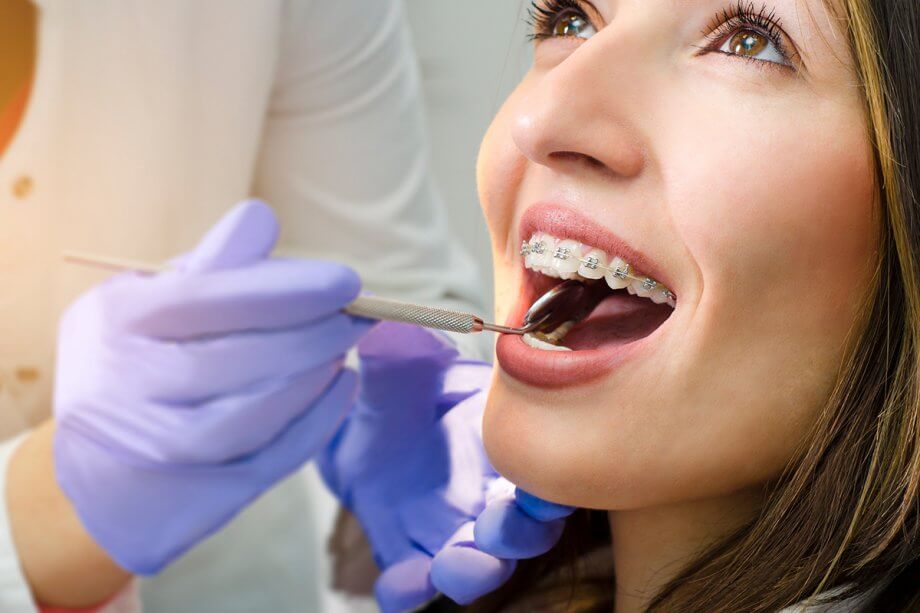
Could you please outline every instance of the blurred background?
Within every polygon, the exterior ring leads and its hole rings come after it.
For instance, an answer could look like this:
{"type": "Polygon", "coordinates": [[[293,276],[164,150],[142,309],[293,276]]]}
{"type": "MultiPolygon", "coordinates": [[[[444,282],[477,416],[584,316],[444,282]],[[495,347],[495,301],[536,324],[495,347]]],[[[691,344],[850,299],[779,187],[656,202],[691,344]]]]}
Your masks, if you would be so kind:
{"type": "Polygon", "coordinates": [[[527,3],[517,0],[404,0],[421,67],[432,151],[433,171],[449,211],[452,230],[475,257],[484,281],[484,294],[491,313],[492,285],[489,239],[479,208],[475,178],[475,165],[480,141],[498,108],[526,71],[530,62],[530,45],[526,38],[528,30],[524,21],[527,3]]]}

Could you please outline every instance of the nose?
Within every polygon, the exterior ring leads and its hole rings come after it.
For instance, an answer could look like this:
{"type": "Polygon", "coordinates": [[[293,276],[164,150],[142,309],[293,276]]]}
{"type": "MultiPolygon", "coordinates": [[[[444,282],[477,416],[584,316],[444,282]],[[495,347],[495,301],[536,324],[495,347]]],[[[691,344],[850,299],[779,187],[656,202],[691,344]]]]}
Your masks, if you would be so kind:
{"type": "Polygon", "coordinates": [[[630,97],[617,92],[628,92],[629,83],[624,74],[618,77],[611,66],[609,50],[600,57],[601,49],[592,39],[584,43],[561,62],[543,74],[529,92],[519,100],[513,115],[512,138],[520,152],[532,162],[562,172],[571,172],[585,168],[621,178],[634,178],[641,174],[646,164],[646,155],[636,127],[630,123],[630,97]]]}

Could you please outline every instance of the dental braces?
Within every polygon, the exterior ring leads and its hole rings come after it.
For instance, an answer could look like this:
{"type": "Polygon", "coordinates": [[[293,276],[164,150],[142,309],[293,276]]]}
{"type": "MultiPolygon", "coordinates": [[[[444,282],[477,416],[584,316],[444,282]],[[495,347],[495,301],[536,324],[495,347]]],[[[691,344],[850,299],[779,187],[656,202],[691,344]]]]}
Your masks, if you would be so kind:
{"type": "MultiPolygon", "coordinates": [[[[629,264],[624,267],[610,267],[602,265],[597,257],[590,256],[586,258],[577,258],[577,260],[591,270],[599,270],[610,273],[621,280],[637,281],[642,284],[642,288],[650,292],[660,286],[663,295],[669,300],[676,300],[676,295],[651,277],[645,276],[638,276],[633,273],[629,264]]],[[[524,240],[519,253],[523,258],[530,253],[541,255],[546,252],[546,244],[542,241],[529,242],[524,240]]],[[[557,247],[553,254],[553,258],[565,261],[572,257],[570,248],[557,247]]]]}

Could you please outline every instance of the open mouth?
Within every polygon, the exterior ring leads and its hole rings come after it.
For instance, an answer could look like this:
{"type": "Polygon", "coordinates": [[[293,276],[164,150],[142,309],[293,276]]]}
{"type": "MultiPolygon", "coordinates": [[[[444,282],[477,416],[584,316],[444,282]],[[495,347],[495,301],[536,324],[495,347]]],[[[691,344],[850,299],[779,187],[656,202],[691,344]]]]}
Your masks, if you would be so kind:
{"type": "Polygon", "coordinates": [[[573,317],[557,317],[552,325],[521,336],[503,335],[497,340],[497,357],[503,371],[519,381],[539,387],[564,387],[586,382],[609,372],[661,336],[656,334],[676,311],[679,297],[655,263],[576,210],[549,205],[535,205],[528,210],[520,221],[522,282],[516,306],[512,309],[507,325],[517,327],[524,323],[525,313],[535,301],[557,285],[572,281],[585,284],[585,289],[576,296],[583,303],[572,306],[573,317]]]}
{"type": "Polygon", "coordinates": [[[525,269],[524,282],[524,302],[531,303],[564,280],[583,282],[587,289],[581,298],[582,304],[572,304],[572,318],[564,317],[550,328],[524,335],[523,342],[533,348],[554,351],[577,351],[601,349],[630,343],[648,336],[664,323],[676,307],[676,295],[659,281],[641,273],[622,257],[608,254],[602,250],[570,239],[563,239],[544,232],[537,232],[522,243],[521,252],[525,269]]]}

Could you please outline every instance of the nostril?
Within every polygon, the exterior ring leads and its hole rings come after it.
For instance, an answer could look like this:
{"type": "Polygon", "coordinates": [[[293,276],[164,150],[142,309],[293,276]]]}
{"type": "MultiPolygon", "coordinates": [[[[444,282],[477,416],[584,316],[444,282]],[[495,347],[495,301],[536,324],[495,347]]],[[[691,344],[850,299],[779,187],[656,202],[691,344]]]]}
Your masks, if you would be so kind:
{"type": "Polygon", "coordinates": [[[596,164],[600,164],[599,160],[593,157],[580,153],[572,151],[557,151],[549,154],[549,157],[554,160],[561,161],[584,161],[596,164]]]}
{"type": "Polygon", "coordinates": [[[602,170],[606,172],[613,172],[608,166],[598,159],[589,155],[570,151],[560,151],[549,154],[550,160],[559,163],[579,164],[594,169],[602,170]]]}

